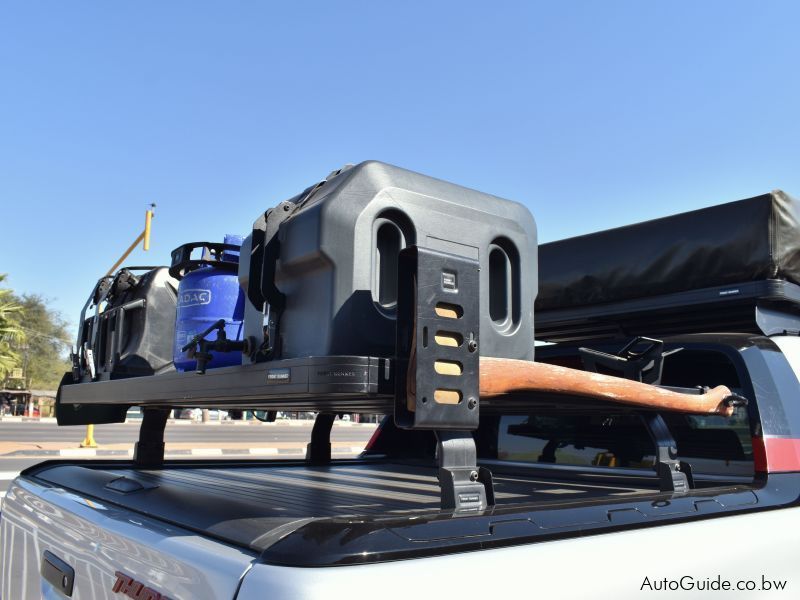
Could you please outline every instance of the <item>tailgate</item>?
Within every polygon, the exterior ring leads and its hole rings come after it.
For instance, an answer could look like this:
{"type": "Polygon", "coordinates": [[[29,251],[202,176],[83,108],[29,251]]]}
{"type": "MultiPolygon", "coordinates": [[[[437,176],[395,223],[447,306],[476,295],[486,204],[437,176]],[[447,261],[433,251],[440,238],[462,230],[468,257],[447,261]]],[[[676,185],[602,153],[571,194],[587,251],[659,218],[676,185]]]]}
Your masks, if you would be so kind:
{"type": "Polygon", "coordinates": [[[235,597],[240,580],[254,559],[253,555],[168,524],[55,487],[47,487],[21,477],[17,479],[7,493],[0,522],[0,598],[5,600],[52,599],[69,597],[81,600],[116,599],[128,596],[156,600],[162,597],[177,600],[215,600],[235,597]],[[72,585],[72,596],[64,594],[72,585]]]}

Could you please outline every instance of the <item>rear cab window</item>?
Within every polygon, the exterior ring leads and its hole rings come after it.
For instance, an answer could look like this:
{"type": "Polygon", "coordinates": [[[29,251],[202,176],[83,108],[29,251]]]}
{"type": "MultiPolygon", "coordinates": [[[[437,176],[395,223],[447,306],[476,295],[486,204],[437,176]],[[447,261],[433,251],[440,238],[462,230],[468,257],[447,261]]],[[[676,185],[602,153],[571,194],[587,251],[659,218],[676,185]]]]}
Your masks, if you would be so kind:
{"type": "MultiPolygon", "coordinates": [[[[559,414],[504,415],[498,420],[497,441],[497,460],[582,467],[600,467],[624,469],[651,469],[655,461],[654,445],[641,417],[634,413],[622,411],[605,414],[566,412],[559,414]]],[[[739,407],[731,418],[715,415],[691,415],[666,412],[662,414],[676,442],[679,459],[690,463],[695,475],[752,476],[754,472],[750,424],[746,407],[739,407]]],[[[726,385],[735,392],[742,393],[742,383],[735,365],[725,353],[703,348],[682,348],[665,359],[661,384],[676,387],[686,387],[726,385]]],[[[561,353],[549,356],[546,350],[541,360],[578,368],[580,357],[561,353]]]]}
{"type": "MultiPolygon", "coordinates": [[[[499,421],[497,449],[497,458],[506,461],[588,467],[605,467],[634,469],[653,468],[655,459],[654,445],[641,418],[631,414],[571,414],[560,416],[519,415],[503,415],[499,421]]],[[[676,441],[679,459],[689,462],[695,474],[746,476],[753,476],[753,463],[752,448],[746,411],[738,410],[733,419],[718,416],[701,417],[690,415],[663,415],[676,441]]]]}

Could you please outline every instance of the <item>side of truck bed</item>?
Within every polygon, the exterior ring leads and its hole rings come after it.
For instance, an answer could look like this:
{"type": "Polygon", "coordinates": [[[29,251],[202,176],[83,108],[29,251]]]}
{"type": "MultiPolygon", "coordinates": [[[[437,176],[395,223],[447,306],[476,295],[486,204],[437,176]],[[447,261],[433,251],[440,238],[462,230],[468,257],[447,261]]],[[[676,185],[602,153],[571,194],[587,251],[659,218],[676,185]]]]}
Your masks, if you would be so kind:
{"type": "MultiPolygon", "coordinates": [[[[26,478],[41,485],[70,490],[124,509],[163,520],[169,523],[252,551],[263,552],[275,541],[275,531],[284,535],[309,523],[334,519],[366,522],[392,519],[397,523],[439,514],[440,494],[435,468],[428,464],[379,460],[338,461],[326,466],[309,466],[299,462],[281,461],[257,463],[241,462],[169,464],[158,470],[139,470],[129,464],[88,462],[84,463],[46,463],[26,472],[26,478]]],[[[549,479],[547,472],[520,465],[504,474],[500,468],[494,479],[497,510],[530,506],[589,503],[610,497],[630,498],[636,495],[656,493],[653,478],[646,474],[624,477],[609,475],[590,479],[577,473],[568,479],[549,479]]]]}
{"type": "Polygon", "coordinates": [[[662,494],[577,501],[565,493],[538,505],[498,506],[492,513],[455,518],[431,510],[427,515],[399,514],[362,518],[325,518],[282,534],[279,526],[274,529],[275,542],[269,551],[257,553],[83,494],[36,483],[33,477],[22,478],[13,485],[11,502],[2,519],[4,585],[0,598],[60,598],[39,575],[41,556],[46,550],[57,554],[75,568],[73,599],[114,599],[124,597],[112,592],[119,572],[145,583],[166,598],[201,600],[235,598],[247,600],[337,597],[368,598],[434,597],[477,593],[506,598],[532,588],[562,598],[591,598],[598,584],[615,589],[615,598],[638,593],[643,580],[679,573],[700,577],[719,573],[757,579],[761,574],[754,558],[783,548],[770,559],[769,577],[787,579],[794,571],[797,559],[795,525],[800,519],[800,508],[769,509],[798,504],[800,481],[794,473],[773,477],[770,489],[704,492],[676,500],[662,494]],[[561,578],[565,564],[581,573],[579,578],[561,578]],[[361,565],[365,551],[370,560],[361,565]]]}
{"type": "MultiPolygon", "coordinates": [[[[44,551],[52,552],[74,569],[75,598],[113,598],[117,572],[136,579],[169,598],[291,598],[342,590],[349,570],[361,574],[352,597],[364,597],[363,588],[384,578],[404,579],[403,592],[421,591],[420,568],[440,568],[432,588],[443,589],[442,576],[456,577],[452,590],[484,589],[480,566],[490,568],[501,595],[511,595],[524,578],[514,570],[528,562],[531,576],[540,569],[555,569],[553,556],[572,556],[571,563],[588,572],[605,561],[640,563],[644,554],[658,566],[660,556],[673,556],[673,564],[703,564],[715,543],[706,537],[713,531],[721,538],[749,536],[753,526],[770,539],[781,539],[800,517],[800,468],[780,447],[794,439],[799,385],[780,341],[748,336],[672,339],[683,351],[670,357],[664,376],[674,385],[702,358],[708,367],[696,370],[742,391],[752,400],[740,428],[723,429],[712,419],[695,419],[698,430],[676,428],[679,455],[695,465],[694,487],[684,494],[660,491],[646,435],[629,426],[636,414],[616,415],[606,407],[568,406],[567,399],[541,398],[541,412],[526,401],[524,410],[487,414],[475,434],[480,464],[492,469],[496,504],[486,510],[466,513],[440,509],[432,432],[402,432],[387,424],[362,458],[319,465],[298,461],[169,461],[160,468],[138,468],[126,461],[51,461],[27,470],[9,489],[2,518],[2,599],[53,593],[53,586],[39,574],[44,551]],[[734,471],[724,466],[733,461],[742,464],[734,471]]],[[[739,545],[732,560],[743,571],[764,547],[739,545]]],[[[568,362],[574,358],[567,348],[539,352],[543,361],[568,362]]]]}

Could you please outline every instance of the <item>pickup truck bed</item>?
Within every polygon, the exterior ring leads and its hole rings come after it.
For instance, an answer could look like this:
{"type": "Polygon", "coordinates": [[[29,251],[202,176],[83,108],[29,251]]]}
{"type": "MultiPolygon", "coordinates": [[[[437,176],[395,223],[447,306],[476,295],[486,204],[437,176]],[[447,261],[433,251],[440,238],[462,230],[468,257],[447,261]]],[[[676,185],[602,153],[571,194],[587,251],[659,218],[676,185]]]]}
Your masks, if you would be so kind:
{"type": "MultiPolygon", "coordinates": [[[[412,516],[439,512],[440,494],[435,468],[429,465],[376,460],[362,461],[338,461],[328,466],[312,466],[292,461],[245,463],[239,462],[170,464],[159,470],[141,470],[120,462],[44,463],[28,473],[34,480],[85,495],[256,551],[262,551],[274,543],[278,534],[284,535],[315,519],[342,517],[412,516]]],[[[497,506],[570,501],[574,503],[612,496],[628,497],[636,494],[657,493],[652,477],[631,478],[607,477],[611,481],[585,480],[577,473],[573,478],[552,480],[533,468],[528,472],[517,470],[511,475],[496,474],[494,480],[497,506]]]]}

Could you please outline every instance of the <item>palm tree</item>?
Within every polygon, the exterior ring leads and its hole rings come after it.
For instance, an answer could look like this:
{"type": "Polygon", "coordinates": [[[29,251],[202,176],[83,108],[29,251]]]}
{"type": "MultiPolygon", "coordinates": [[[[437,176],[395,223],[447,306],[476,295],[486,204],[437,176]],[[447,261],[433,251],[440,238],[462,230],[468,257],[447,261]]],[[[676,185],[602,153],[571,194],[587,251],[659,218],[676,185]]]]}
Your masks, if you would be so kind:
{"type": "MultiPolygon", "coordinates": [[[[0,380],[4,380],[9,371],[19,365],[19,356],[14,350],[14,345],[18,344],[24,340],[24,332],[14,318],[22,311],[22,307],[14,301],[11,290],[5,289],[0,289],[0,380]]],[[[0,273],[0,283],[5,280],[6,275],[0,273]]]]}

